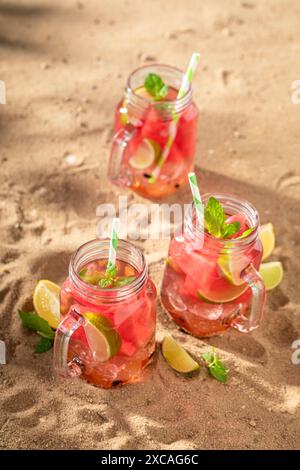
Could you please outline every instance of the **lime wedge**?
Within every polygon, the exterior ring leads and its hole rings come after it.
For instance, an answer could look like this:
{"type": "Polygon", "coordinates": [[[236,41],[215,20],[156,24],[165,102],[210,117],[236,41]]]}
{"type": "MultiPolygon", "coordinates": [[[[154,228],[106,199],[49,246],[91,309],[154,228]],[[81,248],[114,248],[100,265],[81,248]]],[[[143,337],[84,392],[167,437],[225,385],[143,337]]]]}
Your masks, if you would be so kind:
{"type": "Polygon", "coordinates": [[[85,332],[88,344],[96,362],[105,362],[115,355],[119,351],[121,344],[121,339],[119,334],[113,327],[109,319],[102,315],[91,312],[87,312],[82,315],[87,321],[85,327],[85,332]]]}
{"type": "Polygon", "coordinates": [[[164,339],[162,343],[162,353],[165,359],[172,368],[178,372],[183,373],[190,373],[195,371],[200,368],[199,364],[195,361],[192,358],[169,334],[164,339]]]}
{"type": "Polygon", "coordinates": [[[283,270],[282,263],[278,261],[273,261],[275,262],[270,262],[261,264],[259,272],[265,284],[266,290],[270,290],[273,289],[279,285],[282,280],[283,276],[283,270]]]}
{"type": "Polygon", "coordinates": [[[161,152],[160,145],[156,142],[150,139],[144,139],[141,143],[137,149],[136,153],[130,158],[129,163],[133,168],[143,170],[149,167],[158,159],[161,152]]]}
{"type": "Polygon", "coordinates": [[[33,302],[36,313],[42,318],[47,321],[52,328],[56,329],[60,322],[60,287],[56,284],[51,281],[47,280],[40,280],[36,286],[33,296],[33,302]]]}
{"type": "Polygon", "coordinates": [[[263,260],[270,256],[275,246],[275,237],[274,228],[272,223],[268,223],[261,226],[260,232],[259,234],[259,238],[261,241],[263,248],[263,255],[262,260],[263,260]]]}

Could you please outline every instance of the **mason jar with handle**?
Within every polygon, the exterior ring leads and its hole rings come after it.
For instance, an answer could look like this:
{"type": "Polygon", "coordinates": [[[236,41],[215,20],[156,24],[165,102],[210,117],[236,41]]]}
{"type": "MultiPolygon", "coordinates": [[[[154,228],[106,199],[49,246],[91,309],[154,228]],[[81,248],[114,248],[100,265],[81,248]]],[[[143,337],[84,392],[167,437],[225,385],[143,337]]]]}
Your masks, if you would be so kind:
{"type": "Polygon", "coordinates": [[[156,289],[150,278],[145,258],[139,249],[127,241],[119,240],[116,264],[120,275],[118,287],[106,288],[100,286],[98,279],[103,273],[107,264],[109,249],[109,240],[96,239],[84,244],[75,252],[70,261],[69,274],[61,289],[61,311],[62,319],[55,336],[53,364],[55,371],[63,377],[81,377],[94,384],[106,388],[140,380],[144,369],[150,362],[155,349],[156,307],[156,289]]]}
{"type": "Polygon", "coordinates": [[[122,187],[127,187],[145,197],[154,198],[162,198],[176,191],[187,182],[187,175],[193,169],[196,144],[198,110],[192,99],[192,89],[190,84],[183,98],[177,99],[177,94],[182,82],[184,74],[177,68],[165,65],[148,65],[135,70],[129,77],[125,89],[124,96],[117,106],[115,117],[115,134],[113,139],[108,169],[108,176],[113,183],[122,187]],[[162,79],[168,87],[168,92],[164,98],[158,100],[149,94],[144,85],[145,81],[149,74],[154,74],[162,79]],[[178,120],[175,127],[173,124],[174,139],[166,158],[161,159],[172,130],[173,119],[176,114],[178,120]]]}
{"type": "MultiPolygon", "coordinates": [[[[259,269],[262,257],[262,245],[258,237],[260,227],[258,212],[250,203],[237,197],[221,194],[213,195],[222,205],[226,215],[242,221],[245,230],[251,229],[246,236],[239,238],[222,239],[216,238],[204,231],[197,222],[194,205],[187,213],[182,233],[173,237],[170,243],[161,292],[162,303],[167,312],[181,328],[198,337],[205,337],[220,334],[232,327],[242,332],[247,333],[257,328],[261,322],[265,300],[265,288],[264,283],[259,273],[259,269]]],[[[202,197],[204,207],[211,195],[207,194],[202,197]]]]}

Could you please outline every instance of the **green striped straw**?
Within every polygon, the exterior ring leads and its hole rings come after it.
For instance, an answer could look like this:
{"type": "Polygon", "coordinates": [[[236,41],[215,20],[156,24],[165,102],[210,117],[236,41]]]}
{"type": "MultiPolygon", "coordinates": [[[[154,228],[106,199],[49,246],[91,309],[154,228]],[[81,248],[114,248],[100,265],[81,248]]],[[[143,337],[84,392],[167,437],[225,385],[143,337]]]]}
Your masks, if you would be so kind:
{"type": "Polygon", "coordinates": [[[197,216],[197,218],[200,224],[200,227],[203,227],[203,223],[204,209],[200,193],[196,175],[194,172],[188,173],[188,177],[192,194],[197,216]]]}
{"type": "MultiPolygon", "coordinates": [[[[177,124],[181,116],[174,112],[173,116],[172,121],[169,128],[169,134],[167,142],[164,148],[161,156],[158,162],[156,167],[153,171],[151,176],[148,182],[154,183],[159,175],[160,171],[166,160],[170,152],[173,143],[176,137],[177,131],[177,124]]],[[[182,83],[177,96],[177,99],[181,99],[188,91],[197,67],[199,61],[200,55],[199,53],[193,53],[190,60],[187,70],[183,78],[182,83]]]]}
{"type": "Polygon", "coordinates": [[[112,223],[111,233],[110,240],[109,255],[107,267],[108,268],[114,267],[116,263],[116,259],[118,244],[118,236],[119,218],[113,218],[112,223]]]}

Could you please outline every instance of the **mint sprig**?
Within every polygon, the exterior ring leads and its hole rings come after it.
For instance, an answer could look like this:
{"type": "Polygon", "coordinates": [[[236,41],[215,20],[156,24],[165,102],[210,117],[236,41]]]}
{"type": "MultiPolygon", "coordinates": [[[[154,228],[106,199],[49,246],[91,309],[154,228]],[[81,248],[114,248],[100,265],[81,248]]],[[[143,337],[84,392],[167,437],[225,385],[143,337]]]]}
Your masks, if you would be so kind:
{"type": "Polygon", "coordinates": [[[34,311],[30,312],[26,312],[21,310],[18,311],[23,327],[27,328],[36,332],[42,337],[36,347],[35,352],[42,353],[47,351],[52,348],[54,340],[55,333],[52,329],[47,321],[43,319],[34,311]]]}
{"type": "Polygon", "coordinates": [[[240,229],[240,222],[234,222],[230,224],[226,224],[226,216],[224,210],[222,206],[217,199],[211,196],[208,201],[205,208],[204,215],[205,226],[208,233],[212,235],[216,238],[227,238],[237,233],[240,229]]]}
{"type": "Polygon", "coordinates": [[[204,360],[210,374],[213,377],[217,380],[223,383],[227,383],[228,374],[228,370],[220,359],[216,353],[213,348],[212,351],[207,353],[202,354],[202,359],[204,360]]]}
{"type": "Polygon", "coordinates": [[[152,73],[149,73],[146,77],[144,81],[144,86],[149,95],[153,97],[154,99],[159,100],[165,98],[168,92],[168,87],[164,82],[161,77],[156,74],[152,73]]]}
{"type": "Polygon", "coordinates": [[[106,288],[114,284],[115,278],[117,273],[117,269],[116,265],[113,265],[109,260],[108,264],[104,277],[101,279],[100,279],[98,283],[101,287],[106,288]]]}

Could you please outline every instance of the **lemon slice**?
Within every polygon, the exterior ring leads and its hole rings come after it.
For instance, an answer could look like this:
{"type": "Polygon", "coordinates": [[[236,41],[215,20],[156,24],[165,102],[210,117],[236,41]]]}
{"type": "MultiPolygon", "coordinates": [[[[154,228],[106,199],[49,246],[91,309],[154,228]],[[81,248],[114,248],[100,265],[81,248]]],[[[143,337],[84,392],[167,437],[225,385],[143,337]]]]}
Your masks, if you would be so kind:
{"type": "Polygon", "coordinates": [[[158,143],[150,139],[144,139],[137,149],[136,153],[131,157],[129,161],[130,165],[134,168],[143,170],[149,167],[153,164],[155,160],[157,160],[160,154],[161,149],[158,143]]]}
{"type": "Polygon", "coordinates": [[[47,321],[52,328],[56,329],[60,322],[60,287],[56,284],[51,281],[47,280],[40,280],[36,286],[34,291],[33,298],[33,302],[36,313],[42,318],[47,321]]]}
{"type": "Polygon", "coordinates": [[[200,368],[199,364],[195,361],[192,358],[169,334],[164,339],[162,343],[162,353],[164,357],[168,363],[172,368],[178,372],[183,373],[190,373],[195,371],[200,368]]]}
{"type": "Polygon", "coordinates": [[[270,255],[274,249],[275,245],[275,237],[274,228],[272,223],[268,223],[261,226],[260,232],[259,234],[259,238],[261,241],[263,248],[263,255],[262,260],[263,260],[270,256],[270,255]]]}
{"type": "Polygon", "coordinates": [[[259,271],[260,274],[265,284],[266,290],[270,290],[273,289],[279,285],[282,280],[283,276],[283,270],[282,263],[278,261],[273,261],[275,262],[270,262],[261,264],[259,271]]]}
{"type": "Polygon", "coordinates": [[[84,328],[88,344],[94,359],[98,362],[105,362],[115,355],[119,351],[121,344],[121,339],[119,334],[113,327],[109,319],[102,315],[91,312],[85,312],[83,315],[87,322],[84,328]]]}

